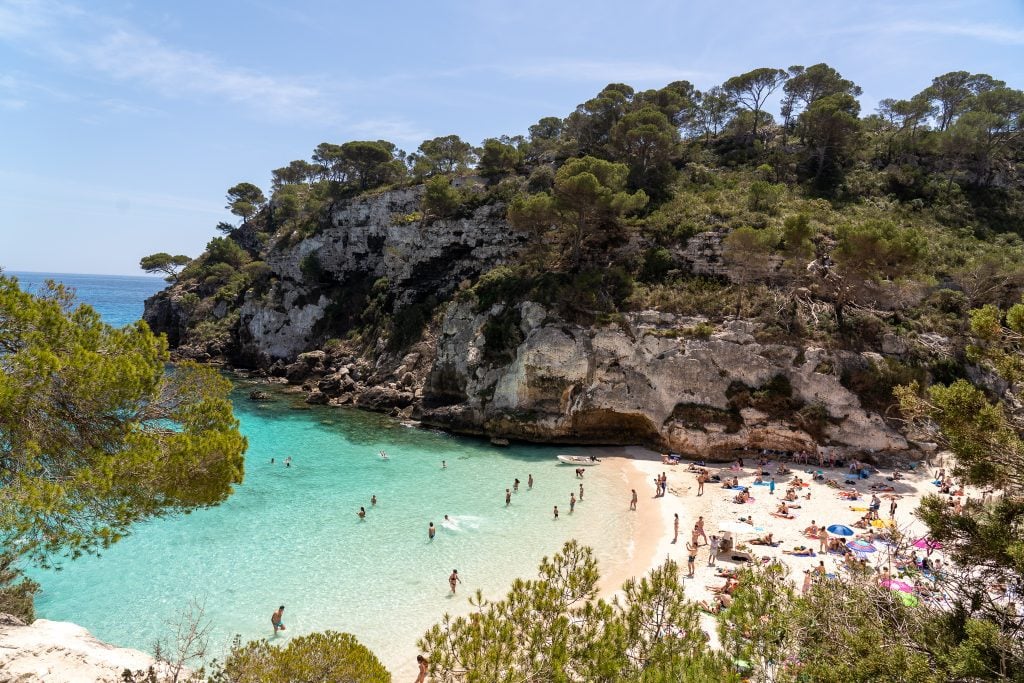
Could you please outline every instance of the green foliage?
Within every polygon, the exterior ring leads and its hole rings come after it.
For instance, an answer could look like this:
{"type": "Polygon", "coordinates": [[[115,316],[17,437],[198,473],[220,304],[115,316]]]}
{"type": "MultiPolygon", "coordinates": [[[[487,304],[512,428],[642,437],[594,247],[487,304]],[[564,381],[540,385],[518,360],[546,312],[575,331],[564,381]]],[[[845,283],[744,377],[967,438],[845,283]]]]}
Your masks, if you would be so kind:
{"type": "Polygon", "coordinates": [[[452,186],[449,177],[442,175],[435,175],[426,182],[422,202],[422,209],[425,216],[429,218],[447,218],[453,216],[459,208],[463,201],[463,195],[452,186]]]}
{"type": "Polygon", "coordinates": [[[651,247],[645,252],[643,265],[641,271],[640,278],[646,282],[661,282],[671,270],[675,268],[675,261],[671,253],[663,247],[651,247]]]}
{"type": "Polygon", "coordinates": [[[652,197],[658,198],[667,196],[668,188],[676,173],[672,161],[680,155],[680,140],[678,130],[661,111],[651,105],[624,115],[611,130],[610,145],[614,160],[624,162],[629,168],[629,185],[631,189],[642,190],[652,197]]]}
{"type": "Polygon", "coordinates": [[[160,252],[143,257],[140,261],[140,269],[149,273],[164,273],[168,282],[177,282],[180,269],[188,265],[193,260],[189,257],[184,255],[177,255],[173,256],[164,252],[160,252]]]}
{"type": "Polygon", "coordinates": [[[424,141],[419,147],[417,154],[410,155],[409,161],[415,176],[420,177],[429,177],[437,175],[446,175],[462,173],[475,161],[474,147],[454,134],[424,141]]]}
{"type": "Polygon", "coordinates": [[[506,266],[498,266],[480,277],[472,289],[477,301],[476,312],[479,313],[487,310],[497,303],[513,302],[521,300],[531,289],[533,281],[525,269],[506,266]]]}
{"type": "Polygon", "coordinates": [[[585,258],[588,247],[614,239],[621,234],[621,217],[645,207],[649,197],[641,190],[631,194],[625,189],[629,171],[628,166],[590,157],[568,160],[557,172],[553,193],[519,197],[509,205],[509,218],[513,225],[542,235],[552,226],[556,228],[555,236],[562,245],[562,255],[571,271],[577,271],[585,258]]]}
{"type": "Polygon", "coordinates": [[[849,276],[860,280],[893,279],[907,275],[917,267],[926,253],[927,241],[919,228],[903,227],[889,221],[870,221],[859,224],[847,224],[840,226],[837,235],[837,245],[832,255],[842,271],[849,276]]]}
{"type": "Polygon", "coordinates": [[[214,237],[207,243],[203,267],[208,268],[217,264],[225,264],[234,268],[239,268],[249,261],[250,257],[237,242],[227,237],[214,237]]]}
{"type": "Polygon", "coordinates": [[[508,142],[495,138],[489,138],[484,141],[479,154],[479,161],[477,167],[478,172],[486,178],[494,180],[515,172],[523,160],[523,154],[519,149],[508,142]]]}
{"type": "Polygon", "coordinates": [[[300,270],[305,281],[311,283],[318,283],[324,278],[325,274],[319,258],[315,252],[313,252],[304,257],[300,263],[300,270]]]}
{"type": "Polygon", "coordinates": [[[43,561],[62,551],[74,556],[104,548],[122,537],[132,523],[150,516],[220,503],[242,479],[245,439],[241,436],[227,396],[231,385],[214,371],[184,362],[168,373],[166,340],[154,336],[143,322],[119,330],[104,324],[89,305],[73,306],[73,299],[61,286],[52,284],[40,298],[22,292],[14,279],[0,277],[0,319],[7,321],[0,333],[0,357],[5,371],[0,376],[0,430],[4,435],[0,456],[4,464],[0,479],[5,494],[0,502],[0,538],[4,547],[43,561]]]}
{"type": "Polygon", "coordinates": [[[401,180],[407,173],[406,166],[398,156],[398,151],[394,144],[384,140],[375,141],[352,141],[341,144],[322,143],[316,147],[312,156],[318,175],[321,179],[330,181],[343,192],[348,191],[362,192],[401,180]]]}
{"type": "Polygon", "coordinates": [[[749,192],[748,206],[750,210],[768,213],[775,213],[780,202],[785,195],[786,189],[784,185],[771,183],[759,180],[751,184],[749,192]]]}
{"type": "Polygon", "coordinates": [[[430,296],[425,301],[409,305],[394,312],[388,334],[388,347],[393,350],[404,349],[413,343],[419,340],[434,311],[438,305],[436,297],[430,296]]]}
{"type": "Polygon", "coordinates": [[[292,681],[306,683],[390,683],[392,677],[375,655],[350,634],[331,631],[324,631],[290,638],[286,646],[280,647],[261,639],[243,644],[236,638],[222,666],[217,667],[210,679],[212,683],[262,683],[266,681],[292,681]]]}
{"type": "Polygon", "coordinates": [[[24,577],[22,571],[15,565],[18,557],[15,553],[9,550],[4,550],[0,555],[0,614],[10,614],[29,624],[33,622],[35,617],[34,606],[34,595],[40,590],[39,583],[24,577]]]}
{"type": "Polygon", "coordinates": [[[786,81],[787,75],[784,70],[764,67],[728,79],[722,86],[724,92],[735,104],[748,110],[752,113],[752,137],[757,138],[757,127],[763,107],[768,97],[786,81]]]}
{"type": "Polygon", "coordinates": [[[570,540],[555,557],[542,560],[537,579],[516,580],[505,599],[489,603],[478,593],[471,601],[475,608],[469,617],[445,617],[419,641],[430,662],[431,679],[438,682],[543,680],[569,683],[599,681],[738,681],[723,658],[710,650],[700,629],[697,608],[685,599],[677,565],[670,560],[640,580],[630,580],[612,603],[595,599],[598,573],[593,551],[570,540]]]}
{"type": "Polygon", "coordinates": [[[259,187],[247,182],[242,182],[230,188],[227,192],[228,203],[226,207],[235,215],[242,217],[243,221],[249,221],[266,203],[266,199],[259,187]]]}

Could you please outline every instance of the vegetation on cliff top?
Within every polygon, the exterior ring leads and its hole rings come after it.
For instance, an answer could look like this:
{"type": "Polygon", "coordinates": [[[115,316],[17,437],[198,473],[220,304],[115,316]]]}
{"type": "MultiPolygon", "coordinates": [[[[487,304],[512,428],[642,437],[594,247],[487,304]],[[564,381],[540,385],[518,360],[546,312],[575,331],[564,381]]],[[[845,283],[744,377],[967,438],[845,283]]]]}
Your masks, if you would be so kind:
{"type": "MultiPolygon", "coordinates": [[[[771,334],[857,348],[875,347],[886,332],[959,334],[965,311],[989,304],[1008,306],[1017,299],[1024,277],[1024,185],[1021,178],[1023,93],[990,76],[957,71],[944,74],[909,99],[884,99],[873,114],[861,115],[858,86],[824,63],[806,67],[756,69],[703,92],[684,80],[646,92],[613,83],[563,118],[544,117],[524,135],[493,137],[476,147],[451,134],[426,141],[409,155],[385,140],[318,144],[311,157],[273,170],[269,200],[250,182],[229,189],[227,207],[244,221],[239,229],[222,222],[204,254],[176,274],[179,258],[159,253],[144,259],[143,268],[161,269],[188,284],[191,333],[199,341],[230,338],[237,318],[209,316],[218,301],[237,307],[246,292],[270,292],[277,275],[263,263],[269,254],[323,228],[333,203],[401,186],[426,183],[421,210],[395,220],[408,225],[468,215],[485,203],[506,202],[512,227],[532,237],[519,261],[502,266],[515,302],[529,297],[584,323],[642,307],[720,319],[734,315],[760,318],[771,334]],[[719,272],[694,272],[687,250],[699,233],[711,233],[704,245],[721,258],[719,272]],[[781,121],[767,111],[773,98],[780,98],[781,121]]],[[[419,336],[394,324],[400,311],[388,300],[368,340],[395,333],[406,341],[419,336]]],[[[350,320],[323,331],[324,339],[356,333],[366,321],[350,320]]],[[[309,284],[331,293],[330,274],[309,284]]]]}

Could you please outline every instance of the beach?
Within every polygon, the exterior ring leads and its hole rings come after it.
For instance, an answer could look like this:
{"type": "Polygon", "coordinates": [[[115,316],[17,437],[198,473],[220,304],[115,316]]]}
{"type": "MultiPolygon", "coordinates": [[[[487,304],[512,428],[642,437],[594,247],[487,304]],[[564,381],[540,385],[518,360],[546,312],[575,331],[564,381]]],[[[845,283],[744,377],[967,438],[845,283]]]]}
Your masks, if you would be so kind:
{"type": "MultiPolygon", "coordinates": [[[[747,563],[732,561],[728,552],[719,556],[714,567],[708,565],[709,547],[701,537],[693,578],[687,578],[687,545],[697,519],[702,516],[707,537],[718,534],[721,524],[742,528],[741,518],[752,517],[749,533],[732,533],[736,543],[758,560],[780,560],[799,590],[805,570],[812,570],[823,561],[827,573],[837,573],[843,559],[839,554],[819,553],[819,541],[806,537],[803,532],[808,526],[842,524],[859,534],[867,531],[853,526],[865,513],[872,497],[871,485],[893,485],[896,493],[879,492],[881,520],[889,520],[889,504],[895,500],[897,507],[892,523],[910,539],[925,535],[925,527],[913,514],[923,496],[939,491],[933,483],[935,470],[946,465],[942,455],[910,472],[902,471],[900,481],[887,481],[894,471],[886,469],[846,487],[848,468],[786,462],[792,473],[778,477],[773,496],[766,485],[755,485],[760,455],[756,450],[744,452],[744,468],[735,471],[728,463],[708,463],[707,468],[712,475],[735,477],[752,492],[753,500],[743,504],[732,502],[738,491],[723,488],[721,483],[708,482],[699,497],[696,472],[687,471],[691,461],[683,460],[674,465],[663,464],[661,454],[634,446],[613,451],[603,450],[602,457],[630,471],[626,477],[639,496],[638,515],[642,516],[635,528],[633,543],[634,553],[629,563],[602,577],[599,595],[608,599],[620,592],[622,583],[631,576],[640,577],[670,558],[679,564],[687,597],[694,601],[713,601],[712,587],[724,586],[725,579],[715,575],[719,569],[737,569],[747,563]],[[797,475],[810,484],[799,488],[799,508],[790,510],[793,520],[773,516],[787,489],[787,484],[797,475]],[[814,481],[808,471],[839,482],[845,490],[856,490],[860,496],[855,501],[841,498],[838,490],[821,481],[814,481]],[[655,478],[664,472],[668,477],[667,495],[655,498],[655,478]],[[815,551],[810,557],[783,554],[799,544],[815,551]],[[750,545],[750,540],[771,533],[776,546],[750,545]],[[673,515],[680,514],[679,540],[673,544],[673,515]]],[[[864,555],[871,566],[882,567],[892,559],[881,544],[876,552],[864,555]]],[[[705,613],[702,623],[714,643],[717,639],[714,616],[705,613]]],[[[765,470],[773,474],[779,463],[773,459],[765,470]]],[[[629,488],[623,492],[624,505],[628,500],[629,488]]],[[[942,557],[940,550],[931,557],[942,557]]]]}

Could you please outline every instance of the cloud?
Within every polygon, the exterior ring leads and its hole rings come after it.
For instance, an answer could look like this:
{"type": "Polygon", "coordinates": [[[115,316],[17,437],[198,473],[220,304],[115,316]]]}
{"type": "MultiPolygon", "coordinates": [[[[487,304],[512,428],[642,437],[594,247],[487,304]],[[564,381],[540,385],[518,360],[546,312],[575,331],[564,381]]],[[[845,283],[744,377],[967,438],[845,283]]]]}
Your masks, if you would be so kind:
{"type": "Polygon", "coordinates": [[[879,31],[898,34],[921,34],[968,37],[987,42],[1014,45],[1024,45],[1024,28],[1009,27],[990,24],[972,24],[968,23],[960,24],[937,22],[913,21],[898,21],[888,24],[874,25],[862,28],[857,31],[879,31]]]}
{"type": "Polygon", "coordinates": [[[87,15],[72,5],[49,1],[17,0],[0,0],[0,39],[19,45],[27,52],[43,55],[72,68],[152,90],[169,99],[191,95],[221,99],[273,117],[334,119],[322,103],[324,97],[320,90],[295,78],[272,75],[224,63],[208,54],[176,48],[147,33],[121,21],[95,14],[87,15]]]}

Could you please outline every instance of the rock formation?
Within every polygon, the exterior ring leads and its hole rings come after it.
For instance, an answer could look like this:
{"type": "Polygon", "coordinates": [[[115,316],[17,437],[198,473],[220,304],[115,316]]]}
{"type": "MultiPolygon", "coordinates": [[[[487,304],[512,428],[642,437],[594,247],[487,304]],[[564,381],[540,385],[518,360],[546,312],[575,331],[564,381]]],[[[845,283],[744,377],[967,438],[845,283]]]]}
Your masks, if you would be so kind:
{"type": "Polygon", "coordinates": [[[0,683],[69,683],[105,681],[120,681],[123,670],[142,671],[155,664],[149,655],[139,651],[112,646],[97,639],[85,629],[75,624],[41,619],[27,625],[13,616],[0,614],[0,683]]]}

